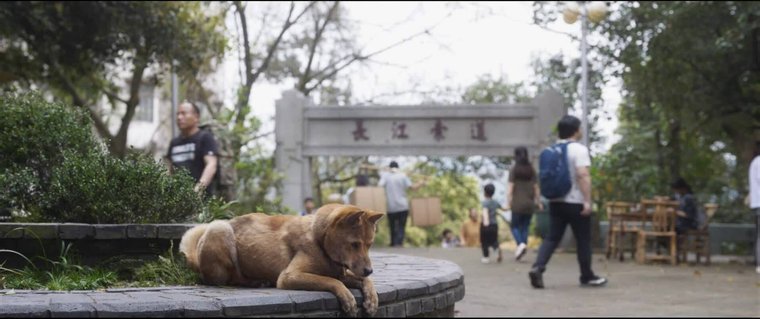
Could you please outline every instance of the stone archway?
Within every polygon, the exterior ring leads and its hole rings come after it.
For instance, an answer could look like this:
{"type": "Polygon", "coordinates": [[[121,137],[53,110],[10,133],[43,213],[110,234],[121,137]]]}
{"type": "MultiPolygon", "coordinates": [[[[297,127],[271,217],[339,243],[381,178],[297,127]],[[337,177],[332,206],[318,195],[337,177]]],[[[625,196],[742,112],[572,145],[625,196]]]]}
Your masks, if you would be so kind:
{"type": "Polygon", "coordinates": [[[326,155],[341,156],[356,156],[377,155],[384,156],[407,155],[447,156],[475,155],[511,156],[516,146],[526,146],[533,155],[553,140],[556,121],[567,112],[560,94],[555,91],[547,91],[525,104],[453,105],[417,105],[413,106],[395,105],[369,106],[314,106],[312,101],[296,90],[287,90],[276,103],[275,129],[276,139],[275,164],[277,170],[285,176],[283,182],[283,205],[295,210],[299,209],[303,198],[311,196],[311,181],[309,157],[326,155]]]}

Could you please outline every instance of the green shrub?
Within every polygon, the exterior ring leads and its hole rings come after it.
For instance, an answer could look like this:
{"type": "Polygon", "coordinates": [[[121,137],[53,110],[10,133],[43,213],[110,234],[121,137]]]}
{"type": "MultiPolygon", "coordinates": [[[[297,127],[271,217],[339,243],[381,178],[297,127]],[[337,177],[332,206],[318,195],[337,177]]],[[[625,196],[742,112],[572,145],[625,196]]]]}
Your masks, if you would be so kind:
{"type": "Polygon", "coordinates": [[[141,287],[165,286],[170,285],[196,285],[200,279],[199,275],[188,267],[184,258],[173,253],[173,246],[163,256],[159,256],[159,260],[148,262],[136,269],[134,281],[133,285],[141,287]]]}
{"type": "Polygon", "coordinates": [[[26,221],[101,223],[165,223],[186,221],[201,212],[204,203],[199,195],[193,191],[194,180],[185,173],[169,175],[165,166],[144,155],[130,155],[123,159],[111,157],[93,135],[89,118],[83,113],[59,103],[49,103],[37,94],[31,93],[22,95],[8,94],[0,97],[0,185],[0,208],[25,211],[31,215],[26,221]]]}
{"type": "Polygon", "coordinates": [[[57,102],[47,102],[37,93],[18,94],[8,93],[1,96],[0,101],[0,155],[0,168],[6,168],[16,166],[27,167],[33,170],[38,177],[47,178],[51,169],[63,161],[62,151],[67,150],[78,152],[84,152],[97,148],[98,144],[91,131],[91,120],[84,112],[57,102]]]}
{"type": "Polygon", "coordinates": [[[46,209],[42,219],[48,221],[74,221],[88,223],[154,223],[183,222],[201,211],[203,203],[200,197],[193,191],[194,179],[185,173],[169,174],[164,166],[156,163],[146,155],[131,155],[124,159],[119,159],[97,152],[90,152],[86,154],[67,153],[65,162],[53,171],[49,191],[42,199],[46,209]]]}

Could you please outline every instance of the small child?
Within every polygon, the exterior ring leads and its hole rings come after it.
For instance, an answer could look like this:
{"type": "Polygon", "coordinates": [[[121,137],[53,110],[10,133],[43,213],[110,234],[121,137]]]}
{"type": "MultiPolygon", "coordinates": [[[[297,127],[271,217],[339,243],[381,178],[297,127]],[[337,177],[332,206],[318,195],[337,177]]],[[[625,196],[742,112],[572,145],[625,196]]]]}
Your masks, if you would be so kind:
{"type": "Polygon", "coordinates": [[[483,255],[481,259],[481,263],[489,263],[489,250],[492,248],[498,252],[497,262],[502,262],[502,252],[499,246],[498,237],[497,210],[501,209],[503,210],[502,206],[492,198],[496,189],[493,184],[489,184],[484,187],[485,200],[482,201],[482,219],[480,230],[480,238],[483,255]]]}
{"type": "Polygon", "coordinates": [[[447,228],[448,229],[444,229],[442,239],[442,247],[445,248],[459,247],[460,243],[459,239],[451,230],[447,228]]]}

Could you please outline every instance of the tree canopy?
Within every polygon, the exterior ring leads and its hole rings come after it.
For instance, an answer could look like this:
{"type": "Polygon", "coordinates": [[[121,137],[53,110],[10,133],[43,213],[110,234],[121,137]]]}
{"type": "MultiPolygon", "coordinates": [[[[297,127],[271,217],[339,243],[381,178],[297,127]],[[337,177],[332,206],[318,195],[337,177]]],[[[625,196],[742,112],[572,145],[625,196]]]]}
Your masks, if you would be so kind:
{"type": "MultiPolygon", "coordinates": [[[[760,85],[757,60],[757,31],[759,26],[760,4],[754,2],[714,1],[692,2],[646,2],[628,1],[611,4],[609,17],[591,29],[593,64],[605,69],[604,75],[622,77],[624,100],[619,109],[620,126],[617,131],[621,138],[608,153],[598,158],[596,171],[602,197],[636,200],[644,196],[669,194],[669,182],[678,177],[685,177],[704,201],[719,202],[726,213],[739,210],[746,188],[746,177],[754,140],[760,139],[760,85]]],[[[545,25],[558,17],[561,6],[557,3],[536,2],[534,19],[538,24],[545,25]]]]}
{"type": "Polygon", "coordinates": [[[89,113],[100,136],[108,140],[111,153],[118,156],[125,155],[128,128],[139,102],[139,91],[144,82],[160,80],[160,70],[166,70],[173,60],[179,65],[178,72],[194,75],[203,65],[223,53],[226,46],[221,15],[212,15],[207,5],[196,2],[114,2],[106,1],[84,2],[29,2],[13,1],[0,4],[0,41],[3,45],[0,57],[0,84],[26,88],[43,89],[57,97],[66,99],[89,113]],[[104,98],[113,111],[121,115],[121,122],[117,133],[112,133],[108,128],[106,109],[97,105],[104,98]]]}

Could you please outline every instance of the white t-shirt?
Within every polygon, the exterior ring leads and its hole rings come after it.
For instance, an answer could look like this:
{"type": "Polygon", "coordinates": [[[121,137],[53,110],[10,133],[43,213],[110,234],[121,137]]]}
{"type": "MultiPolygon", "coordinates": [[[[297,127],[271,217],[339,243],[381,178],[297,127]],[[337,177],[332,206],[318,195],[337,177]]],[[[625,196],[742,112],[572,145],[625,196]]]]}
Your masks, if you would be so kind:
{"type": "Polygon", "coordinates": [[[403,173],[397,171],[384,174],[379,181],[378,186],[386,188],[385,189],[387,200],[387,213],[395,213],[409,210],[409,204],[406,195],[406,190],[413,185],[412,184],[409,178],[403,173]]]}
{"type": "Polygon", "coordinates": [[[753,160],[750,165],[749,174],[749,181],[750,203],[750,207],[754,209],[755,208],[760,208],[760,156],[756,156],[753,160]]]}
{"type": "MultiPolygon", "coordinates": [[[[576,168],[581,167],[590,167],[591,164],[589,152],[588,148],[582,144],[577,142],[572,142],[567,145],[568,161],[568,166],[570,170],[570,175],[572,183],[572,187],[569,193],[562,199],[556,201],[568,203],[583,204],[584,198],[576,178],[576,168]]],[[[566,142],[568,140],[559,140],[558,143],[566,142]]]]}

